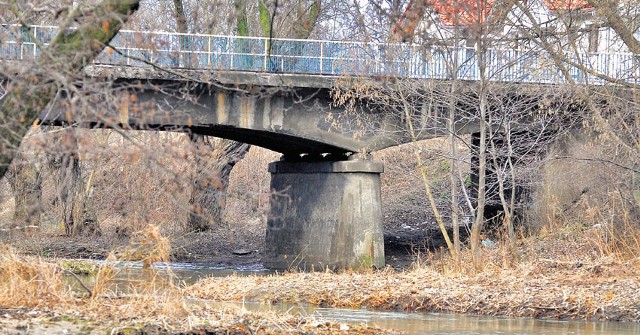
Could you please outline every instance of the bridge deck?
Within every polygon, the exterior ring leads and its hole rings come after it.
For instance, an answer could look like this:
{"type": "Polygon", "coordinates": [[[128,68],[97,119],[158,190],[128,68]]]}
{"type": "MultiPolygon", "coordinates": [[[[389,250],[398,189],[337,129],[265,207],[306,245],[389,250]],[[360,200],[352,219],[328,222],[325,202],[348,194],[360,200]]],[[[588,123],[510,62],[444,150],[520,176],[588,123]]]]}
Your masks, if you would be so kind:
{"type": "MultiPolygon", "coordinates": [[[[452,78],[453,69],[458,79],[471,81],[480,80],[475,48],[413,45],[310,40],[279,39],[172,33],[167,32],[122,30],[114,39],[110,46],[118,51],[106,49],[95,61],[99,65],[150,67],[150,63],[176,69],[217,70],[333,76],[351,75],[366,76],[387,76],[444,80],[452,78]],[[458,63],[454,70],[451,65],[458,63]]],[[[533,47],[525,49],[495,48],[487,50],[487,78],[493,81],[535,83],[562,83],[568,81],[554,64],[551,55],[542,50],[533,47]]],[[[2,25],[0,29],[0,59],[17,60],[35,59],[58,32],[58,28],[49,26],[32,26],[30,30],[17,25],[2,25]]],[[[611,52],[607,53],[565,53],[567,58],[589,70],[625,82],[640,83],[640,58],[630,53],[611,52]]],[[[603,84],[606,80],[565,63],[575,83],[603,84]]]]}

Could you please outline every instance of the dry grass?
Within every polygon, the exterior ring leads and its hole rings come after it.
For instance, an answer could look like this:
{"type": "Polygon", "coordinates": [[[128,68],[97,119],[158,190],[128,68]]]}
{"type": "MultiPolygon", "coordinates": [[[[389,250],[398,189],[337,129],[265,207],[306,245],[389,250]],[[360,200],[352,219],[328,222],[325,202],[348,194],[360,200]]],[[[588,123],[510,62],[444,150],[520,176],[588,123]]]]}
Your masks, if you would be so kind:
{"type": "MultiPolygon", "coordinates": [[[[421,259],[421,264],[405,271],[397,272],[389,268],[382,271],[367,273],[348,272],[337,273],[292,273],[262,277],[208,278],[188,288],[188,293],[197,297],[223,301],[235,301],[250,300],[273,303],[283,302],[294,303],[306,303],[325,306],[360,308],[397,309],[411,311],[429,311],[525,317],[532,317],[635,321],[640,320],[638,305],[640,298],[640,259],[621,261],[611,258],[592,258],[588,255],[580,260],[573,259],[570,252],[566,257],[562,252],[548,253],[540,245],[555,244],[575,248],[558,235],[540,239],[522,240],[519,246],[521,261],[512,267],[504,267],[504,253],[500,247],[484,250],[485,268],[479,273],[470,264],[470,254],[466,251],[462,256],[463,266],[456,267],[448,254],[440,253],[421,259]]],[[[588,241],[582,240],[583,248],[594,248],[588,241]]]]}
{"type": "Polygon", "coordinates": [[[168,263],[170,259],[171,247],[169,239],[161,234],[159,227],[150,224],[143,230],[135,232],[129,245],[122,250],[117,252],[119,260],[142,261],[144,268],[149,268],[154,262],[161,262],[168,263]]]}
{"type": "Polygon", "coordinates": [[[45,307],[65,303],[72,301],[71,296],[65,287],[62,275],[62,271],[59,267],[36,258],[27,258],[19,256],[12,247],[0,245],[0,306],[45,307]]]}
{"type": "MultiPolygon", "coordinates": [[[[319,321],[314,318],[269,312],[250,312],[238,306],[214,307],[208,304],[187,300],[184,288],[176,284],[171,274],[162,273],[150,268],[144,269],[145,280],[129,287],[125,295],[112,289],[117,271],[108,263],[117,259],[111,258],[98,269],[97,277],[90,296],[80,295],[70,290],[61,268],[54,264],[37,259],[25,258],[18,255],[9,247],[2,246],[0,250],[0,311],[14,314],[9,318],[30,318],[30,324],[36,324],[34,329],[56,330],[55,324],[61,320],[76,320],[71,324],[65,324],[65,328],[77,326],[80,332],[96,331],[102,333],[122,334],[139,333],[169,333],[192,334],[206,333],[261,334],[283,334],[312,332],[316,334],[378,334],[384,331],[363,326],[351,326],[348,331],[341,330],[340,323],[319,321]],[[34,319],[33,315],[51,315],[34,319]]],[[[149,226],[143,235],[138,235],[128,250],[134,250],[136,255],[143,255],[143,261],[165,261],[169,249],[168,240],[158,232],[157,227],[149,226]]],[[[16,328],[6,319],[1,319],[0,327],[16,328]]]]}
{"type": "MultiPolygon", "coordinates": [[[[640,202],[636,197],[639,188],[635,174],[631,171],[606,162],[620,162],[631,165],[636,157],[621,157],[613,142],[603,140],[588,131],[582,131],[557,144],[549,153],[549,157],[561,157],[545,162],[542,176],[545,184],[534,195],[536,201],[529,221],[539,225],[535,235],[541,238],[562,234],[566,243],[580,249],[576,251],[566,250],[568,255],[587,254],[593,259],[612,259],[618,262],[633,262],[640,254],[640,202]]],[[[558,253],[562,250],[552,251],[550,247],[548,251],[558,253]]]]}

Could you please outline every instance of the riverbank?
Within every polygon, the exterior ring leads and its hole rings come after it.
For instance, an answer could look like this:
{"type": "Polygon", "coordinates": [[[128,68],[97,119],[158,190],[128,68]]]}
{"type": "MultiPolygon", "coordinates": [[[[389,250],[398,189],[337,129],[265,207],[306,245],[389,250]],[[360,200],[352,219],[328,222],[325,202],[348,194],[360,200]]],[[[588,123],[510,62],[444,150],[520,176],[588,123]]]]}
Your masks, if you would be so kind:
{"type": "Polygon", "coordinates": [[[40,334],[44,333],[75,334],[247,334],[373,334],[388,333],[383,330],[362,325],[350,325],[322,320],[312,316],[270,312],[252,312],[239,305],[217,306],[192,300],[166,271],[159,271],[152,268],[144,269],[144,278],[130,279],[125,285],[127,289],[120,289],[116,286],[118,270],[104,263],[92,271],[93,285],[69,285],[81,279],[61,265],[59,261],[18,255],[12,248],[0,245],[0,334],[40,334]]]}
{"type": "MultiPolygon", "coordinates": [[[[461,313],[479,315],[601,321],[640,321],[640,258],[621,259],[597,254],[596,246],[580,237],[562,240],[563,233],[551,237],[519,242],[518,248],[519,261],[510,266],[505,265],[505,252],[498,247],[484,249],[485,266],[479,272],[465,265],[455,269],[448,255],[443,253],[421,256],[412,267],[404,270],[395,270],[389,267],[381,271],[329,273],[289,273],[258,277],[207,278],[188,288],[186,293],[195,297],[220,301],[254,301],[266,303],[304,303],[321,306],[428,312],[461,313]]],[[[470,256],[464,254],[463,264],[470,264],[470,256]]]]}
{"type": "MultiPolygon", "coordinates": [[[[445,250],[423,253],[417,249],[406,251],[403,257],[414,260],[409,266],[388,266],[382,270],[306,273],[291,272],[282,274],[241,277],[235,275],[217,278],[207,278],[187,287],[171,285],[159,281],[152,269],[150,280],[142,280],[143,286],[125,294],[106,287],[108,282],[116,280],[104,262],[104,272],[95,274],[96,280],[86,291],[92,291],[90,296],[82,290],[72,290],[62,282],[70,277],[55,259],[18,255],[10,248],[3,248],[0,261],[0,306],[8,317],[0,318],[0,327],[13,331],[0,334],[28,334],[22,330],[47,326],[66,327],[71,320],[78,333],[114,331],[121,334],[262,333],[267,334],[288,333],[341,334],[382,333],[379,329],[326,322],[305,316],[276,313],[252,313],[238,306],[222,309],[190,303],[199,299],[220,302],[254,302],[270,304],[287,303],[329,307],[370,308],[375,310],[456,313],[460,314],[600,321],[640,321],[640,259],[632,249],[614,249],[603,241],[601,228],[561,229],[518,240],[514,257],[508,255],[505,242],[498,239],[482,249],[484,263],[482,269],[472,269],[468,250],[464,248],[460,265],[456,266],[445,250]]],[[[120,257],[135,255],[142,264],[152,259],[169,261],[170,250],[168,239],[160,235],[157,229],[150,226],[146,232],[129,241],[128,249],[120,249],[120,257]]],[[[75,245],[69,249],[84,250],[82,246],[75,245]]],[[[252,252],[254,259],[260,254],[252,252]]]]}
{"type": "Polygon", "coordinates": [[[39,334],[96,335],[112,334],[117,335],[166,335],[170,334],[191,335],[287,334],[389,334],[385,330],[359,325],[347,325],[342,323],[319,320],[310,317],[278,315],[274,313],[254,312],[238,309],[228,309],[221,312],[227,315],[219,315],[211,312],[185,319],[187,326],[174,323],[169,323],[163,318],[149,318],[138,320],[133,316],[124,319],[112,320],[99,316],[72,310],[60,311],[46,309],[0,308],[0,334],[7,335],[39,334]]]}
{"type": "Polygon", "coordinates": [[[368,274],[350,273],[335,274],[325,273],[299,273],[258,277],[211,278],[202,281],[188,289],[188,294],[201,298],[223,301],[257,301],[265,303],[307,303],[321,306],[382,309],[424,312],[437,312],[500,316],[563,319],[579,319],[597,321],[640,321],[640,282],[637,274],[611,275],[611,271],[625,271],[626,264],[579,265],[551,262],[547,264],[541,262],[536,264],[528,264],[509,270],[486,271],[478,275],[442,274],[425,267],[401,272],[390,270],[368,274]]]}
{"type": "Polygon", "coordinates": [[[168,323],[164,317],[138,319],[135,315],[125,318],[111,320],[103,316],[72,310],[65,311],[45,309],[0,308],[0,335],[16,335],[33,334],[102,335],[106,334],[119,335],[167,335],[171,334],[194,335],[294,334],[362,334],[366,335],[381,334],[390,334],[385,330],[369,327],[362,325],[356,325],[325,321],[310,317],[278,315],[274,313],[254,312],[238,309],[228,309],[217,313],[209,312],[185,319],[182,325],[177,324],[178,319],[168,323]]]}
{"type": "MultiPolygon", "coordinates": [[[[170,259],[172,262],[199,263],[224,266],[234,268],[260,263],[264,254],[264,229],[243,230],[239,232],[234,231],[228,227],[222,227],[211,231],[183,234],[175,234],[169,237],[171,241],[170,259]]],[[[79,236],[75,237],[62,236],[55,231],[41,231],[34,233],[16,232],[12,234],[4,234],[0,231],[0,243],[11,245],[25,255],[38,256],[54,259],[60,258],[71,259],[93,259],[97,260],[106,259],[113,250],[118,253],[130,245],[132,238],[114,238],[112,234],[96,237],[79,236]]],[[[385,245],[386,263],[397,269],[406,269],[415,261],[417,251],[433,250],[445,246],[440,230],[433,228],[415,232],[398,229],[392,234],[385,234],[385,245]]]]}

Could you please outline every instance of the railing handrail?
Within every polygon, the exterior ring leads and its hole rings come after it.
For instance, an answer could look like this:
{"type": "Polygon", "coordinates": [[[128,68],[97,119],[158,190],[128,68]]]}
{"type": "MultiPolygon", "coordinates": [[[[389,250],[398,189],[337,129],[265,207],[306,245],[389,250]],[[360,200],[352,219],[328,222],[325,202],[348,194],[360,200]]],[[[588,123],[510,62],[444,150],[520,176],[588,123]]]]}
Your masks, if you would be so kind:
{"type": "MultiPolygon", "coordinates": [[[[402,77],[444,79],[452,77],[454,71],[461,80],[479,80],[475,47],[450,45],[432,45],[427,48],[418,44],[311,40],[205,34],[190,34],[160,31],[121,30],[110,46],[121,50],[112,56],[104,52],[93,62],[98,64],[149,66],[142,59],[158,62],[159,65],[183,68],[240,70],[245,71],[314,74],[335,76],[345,74],[367,76],[388,75],[402,77]],[[450,63],[452,56],[460,60],[453,69],[450,63]],[[141,42],[156,42],[155,46],[135,44],[141,42]],[[285,48],[271,48],[283,41],[285,48]],[[182,36],[189,37],[187,45],[182,43],[182,36]],[[158,36],[162,39],[152,39],[158,36]]],[[[503,45],[487,49],[490,80],[546,83],[566,81],[564,77],[560,75],[549,53],[539,47],[522,49],[503,45]]],[[[640,83],[640,56],[627,52],[562,52],[571,61],[616,79],[640,83]]],[[[0,45],[0,59],[5,54],[11,59],[35,58],[60,28],[55,26],[34,25],[32,35],[12,34],[16,38],[0,45]]],[[[567,64],[570,74],[581,83],[593,82],[604,83],[603,79],[575,66],[567,64]]],[[[2,24],[8,30],[21,26],[2,24]]]]}
{"type": "MultiPolygon", "coordinates": [[[[383,42],[373,42],[334,40],[304,39],[284,38],[276,37],[272,38],[268,37],[252,36],[221,35],[217,34],[189,33],[172,32],[161,30],[137,30],[121,29],[118,33],[162,34],[160,35],[185,36],[189,36],[213,38],[240,39],[248,39],[264,41],[282,41],[301,42],[324,43],[356,45],[371,46],[388,46],[392,47],[397,46],[403,48],[423,48],[425,46],[417,43],[383,42]]],[[[441,48],[455,50],[475,50],[476,47],[445,45],[433,45],[429,48],[437,50],[441,48]]],[[[631,52],[614,51],[600,52],[595,52],[585,51],[584,53],[591,55],[597,55],[601,54],[612,55],[626,55],[631,56],[635,54],[631,52]]],[[[40,28],[59,29],[59,26],[47,25],[32,25],[28,27],[40,28]]],[[[507,48],[493,47],[486,50],[517,50],[512,48],[507,48]]],[[[22,26],[19,24],[8,24],[10,26],[22,26]]],[[[5,23],[1,26],[8,26],[5,23]]]]}

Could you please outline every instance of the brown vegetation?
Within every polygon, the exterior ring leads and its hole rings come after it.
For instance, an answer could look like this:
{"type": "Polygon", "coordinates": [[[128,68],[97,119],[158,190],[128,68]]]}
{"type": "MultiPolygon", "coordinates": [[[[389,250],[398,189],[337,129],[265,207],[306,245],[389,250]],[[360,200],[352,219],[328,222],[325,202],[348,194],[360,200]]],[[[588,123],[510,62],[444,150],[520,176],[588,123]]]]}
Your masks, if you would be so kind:
{"type": "MultiPolygon", "coordinates": [[[[246,332],[337,332],[337,324],[314,324],[306,318],[248,314],[244,311],[221,311],[186,302],[185,295],[228,301],[303,302],[320,305],[519,316],[638,321],[640,258],[640,208],[638,102],[632,85],[623,92],[616,86],[597,88],[566,85],[553,90],[559,103],[549,103],[549,93],[531,90],[529,100],[516,96],[508,107],[492,94],[511,91],[515,87],[490,84],[485,73],[487,51],[497,39],[483,28],[456,30],[448,43],[474,45],[481,79],[473,94],[459,94],[455,70],[450,75],[453,83],[449,91],[424,91],[435,83],[425,80],[422,87],[398,80],[397,97],[365,91],[367,98],[388,104],[408,121],[407,127],[413,132],[412,116],[422,117],[422,107],[404,92],[439,98],[436,108],[450,107],[449,124],[453,124],[456,108],[469,113],[468,120],[480,119],[480,138],[507,139],[517,125],[502,117],[534,109],[542,117],[561,118],[555,132],[580,124],[588,130],[551,147],[546,157],[531,155],[530,162],[502,153],[496,143],[479,140],[480,145],[458,145],[457,141],[473,143],[449,126],[451,141],[420,142],[410,133],[413,143],[374,154],[388,169],[382,180],[386,234],[408,236],[417,249],[413,268],[360,273],[292,273],[267,277],[209,279],[186,289],[151,274],[148,284],[123,297],[108,290],[116,271],[107,265],[100,267],[88,297],[65,287],[65,270],[39,259],[21,256],[7,246],[0,249],[0,306],[13,309],[36,308],[98,320],[117,320],[117,326],[159,324],[166,330],[177,331],[187,323],[190,331],[207,322],[215,331],[246,332]],[[422,254],[425,245],[434,246],[424,235],[438,221],[446,237],[445,223],[455,227],[466,216],[476,221],[472,242],[473,255],[463,244],[462,251],[422,254]],[[505,220],[492,231],[482,230],[485,191],[497,181],[505,220]],[[513,196],[516,180],[533,188],[532,208],[516,228],[513,196]],[[478,151],[479,180],[468,178],[473,150],[478,151]],[[510,159],[540,167],[543,172],[526,175],[510,159]],[[456,196],[466,188],[476,192],[479,207],[463,214],[474,196],[456,196]],[[487,163],[510,170],[503,176],[487,176],[487,163]],[[492,114],[503,108],[504,115],[492,114]]],[[[141,260],[147,269],[152,262],[174,259],[195,260],[226,254],[236,248],[263,251],[264,219],[270,193],[266,165],[279,155],[254,147],[231,173],[235,160],[229,152],[198,151],[185,133],[164,133],[79,130],[62,151],[67,161],[44,165],[46,153],[56,152],[56,133],[67,130],[31,127],[33,118],[60,87],[78,90],[76,97],[95,94],[112,98],[112,84],[75,76],[82,66],[44,54],[52,69],[37,70],[24,85],[27,96],[11,98],[1,106],[9,121],[22,110],[26,116],[2,125],[13,146],[0,159],[6,163],[14,157],[24,132],[31,131],[20,147],[19,161],[14,162],[12,178],[2,188],[2,238],[28,253],[47,256],[64,255],[141,260]],[[211,224],[216,223],[208,233],[193,232],[211,224]],[[204,218],[203,223],[189,224],[190,218],[204,218]],[[95,235],[81,227],[92,224],[95,235]]],[[[547,41],[546,23],[522,22],[514,45],[524,36],[551,54],[556,68],[573,84],[566,57],[555,50],[575,49],[574,26],[560,27],[554,43],[547,41]],[[532,38],[531,31],[544,39],[532,38]]],[[[239,34],[241,25],[272,35],[266,2],[260,1],[260,21],[247,22],[246,9],[235,12],[239,34]]],[[[320,1],[314,1],[307,15],[295,9],[305,29],[291,29],[293,36],[308,37],[319,16],[320,1]]],[[[625,19],[608,9],[601,14],[632,51],[638,44],[620,22],[625,19]]],[[[141,26],[166,29],[165,19],[154,14],[134,20],[141,26]]],[[[363,24],[369,20],[350,20],[361,27],[356,34],[369,41],[376,29],[389,28],[388,20],[372,30],[363,24]]],[[[544,152],[550,142],[532,141],[529,146],[544,152]]],[[[112,36],[119,22],[101,26],[112,36]]],[[[68,24],[91,19],[69,15],[68,24]]],[[[194,19],[191,25],[213,28],[194,19]]],[[[99,48],[79,48],[95,55],[99,48]]],[[[115,109],[117,103],[108,99],[106,105],[115,109]]],[[[454,245],[467,242],[454,237],[454,245]]]]}
{"type": "MultiPolygon", "coordinates": [[[[234,249],[263,250],[266,217],[270,194],[267,164],[278,159],[280,154],[256,147],[252,148],[245,158],[237,164],[232,173],[222,222],[205,233],[193,233],[187,224],[190,213],[189,200],[192,188],[191,177],[196,169],[194,149],[187,135],[171,133],[127,132],[125,137],[111,130],[76,130],[84,180],[91,174],[90,201],[94,209],[101,236],[81,235],[71,239],[59,235],[64,234],[63,215],[58,195],[62,186],[47,166],[42,166],[42,200],[37,206],[43,212],[37,234],[27,241],[18,230],[11,230],[12,234],[4,234],[1,238],[33,254],[63,257],[106,257],[111,249],[123,245],[138,232],[151,223],[173,242],[172,260],[204,260],[227,255],[234,249]]],[[[418,184],[420,180],[412,154],[415,145],[404,145],[376,153],[375,158],[385,163],[387,171],[382,177],[384,228],[387,234],[401,237],[402,242],[412,241],[417,245],[434,247],[429,230],[434,219],[424,206],[425,196],[418,184]]],[[[435,193],[442,194],[448,188],[446,146],[440,139],[419,143],[425,161],[429,161],[428,171],[433,177],[435,193]]],[[[34,131],[23,146],[31,159],[38,161],[51,145],[51,140],[61,129],[52,127],[46,131],[34,131]]],[[[14,210],[14,196],[6,183],[3,192],[1,228],[10,228],[14,210]]],[[[449,205],[445,196],[439,196],[438,202],[447,217],[449,205]]],[[[26,223],[15,223],[20,227],[26,223]]]]}
{"type": "Polygon", "coordinates": [[[598,244],[583,239],[591,233],[560,233],[523,240],[517,246],[523,260],[512,268],[504,267],[505,247],[486,248],[481,252],[485,262],[484,269],[478,273],[472,265],[469,251],[464,252],[462,257],[465,267],[456,269],[450,255],[443,253],[419,257],[413,268],[399,272],[388,268],[383,271],[364,273],[353,272],[335,273],[292,273],[262,277],[208,278],[189,288],[187,292],[197,297],[225,301],[258,301],[266,303],[307,303],[324,306],[385,309],[414,311],[460,313],[545,318],[632,321],[640,320],[637,305],[639,288],[640,262],[637,258],[621,260],[610,257],[586,257],[590,252],[598,250],[598,244]]]}
{"type": "MultiPolygon", "coordinates": [[[[171,334],[198,334],[203,332],[219,334],[281,334],[285,333],[344,334],[376,334],[384,331],[363,326],[345,327],[339,323],[319,322],[309,317],[249,312],[240,307],[216,308],[206,304],[188,301],[183,288],[174,284],[172,278],[147,268],[146,282],[131,285],[126,295],[112,290],[114,275],[117,271],[107,262],[99,267],[91,293],[87,296],[71,289],[68,282],[76,276],[65,278],[66,270],[54,264],[38,259],[19,256],[11,247],[3,246],[0,252],[0,309],[4,314],[0,327],[22,329],[25,319],[28,328],[56,330],[62,324],[67,330],[76,328],[84,333],[142,334],[146,333],[171,334]]],[[[151,259],[165,260],[168,250],[167,239],[158,234],[157,228],[150,226],[129,248],[129,256],[136,254],[145,262],[151,259]]]]}
{"type": "MultiPolygon", "coordinates": [[[[190,209],[188,205],[192,186],[190,182],[195,166],[193,148],[186,135],[171,133],[131,132],[126,134],[127,138],[111,131],[99,131],[77,130],[79,149],[83,174],[91,175],[90,200],[93,205],[102,236],[78,236],[73,239],[77,248],[85,247],[105,258],[109,250],[126,242],[150,223],[159,227],[163,234],[171,237],[175,241],[182,241],[175,250],[176,255],[188,254],[179,246],[197,247],[198,240],[219,235],[219,239],[200,247],[196,254],[214,256],[235,247],[261,246],[264,231],[262,217],[268,206],[269,188],[266,164],[278,158],[278,154],[255,148],[232,174],[224,221],[207,234],[193,234],[187,225],[190,209]],[[243,226],[242,231],[229,228],[234,226],[243,226]]],[[[57,240],[66,247],[72,246],[67,238],[58,236],[64,233],[61,206],[58,196],[61,186],[47,166],[39,166],[42,170],[42,201],[36,205],[44,212],[35,239],[26,242],[15,228],[2,236],[5,241],[13,241],[36,254],[43,254],[48,248],[65,253],[56,246],[57,240]]],[[[28,138],[24,148],[35,161],[42,157],[42,152],[49,150],[50,140],[59,129],[51,129],[53,133],[41,131],[35,132],[28,138]]],[[[3,217],[0,228],[10,229],[15,203],[10,189],[6,183],[3,189],[3,217]]],[[[65,255],[73,257],[76,247],[65,255]]],[[[16,222],[16,226],[24,226],[26,222],[16,222]]]]}

